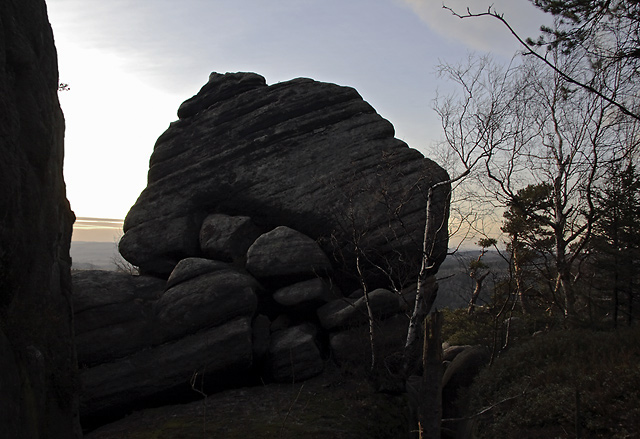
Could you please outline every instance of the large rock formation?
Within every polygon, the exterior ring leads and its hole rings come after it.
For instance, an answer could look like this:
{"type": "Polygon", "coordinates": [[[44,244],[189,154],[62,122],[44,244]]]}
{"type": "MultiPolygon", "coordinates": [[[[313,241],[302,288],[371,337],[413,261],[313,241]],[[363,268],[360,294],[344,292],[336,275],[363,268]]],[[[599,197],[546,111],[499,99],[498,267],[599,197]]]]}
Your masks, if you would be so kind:
{"type": "MultiPolygon", "coordinates": [[[[415,264],[421,255],[426,192],[429,185],[448,179],[446,173],[436,164],[394,137],[394,127],[379,115],[354,89],[307,79],[298,79],[267,86],[263,77],[253,73],[213,74],[197,95],[183,103],[178,112],[179,119],[158,139],[151,159],[147,186],[127,216],[120,248],[122,255],[144,272],[167,276],[180,259],[211,252],[209,245],[201,249],[200,234],[204,219],[213,214],[248,216],[266,232],[277,226],[287,226],[319,241],[337,268],[353,269],[354,236],[360,250],[368,252],[368,258],[382,264],[399,265],[415,264]]],[[[439,225],[446,221],[449,188],[445,185],[436,191],[434,207],[439,225]]],[[[438,236],[434,254],[438,261],[444,258],[447,246],[447,232],[445,226],[438,236]]]]}
{"type": "MultiPolygon", "coordinates": [[[[307,320],[315,320],[316,308],[339,295],[329,280],[316,277],[327,271],[327,257],[312,239],[292,229],[279,227],[257,237],[252,246],[241,253],[235,239],[217,243],[221,259],[235,253],[238,260],[230,263],[204,258],[187,258],[180,261],[166,281],[152,276],[94,270],[74,272],[73,299],[78,354],[83,388],[80,408],[84,427],[89,428],[124,414],[129,410],[165,398],[174,402],[201,396],[199,392],[215,390],[215,382],[255,382],[272,379],[287,382],[309,378],[321,372],[324,366],[315,326],[307,320]],[[274,285],[289,280],[296,283],[277,289],[263,287],[260,278],[274,285]],[[271,322],[281,316],[285,316],[288,323],[276,328],[271,322]],[[205,384],[194,392],[193,377],[199,377],[205,384]],[[253,276],[242,264],[249,266],[253,257],[253,276]],[[284,262],[296,269],[288,270],[284,262]]],[[[250,218],[226,217],[223,224],[245,224],[250,218]]]]}
{"type": "MultiPolygon", "coordinates": [[[[101,271],[78,271],[73,274],[74,291],[73,296],[78,355],[83,386],[80,408],[84,427],[89,429],[125,414],[130,410],[164,402],[177,403],[235,384],[263,383],[268,381],[291,382],[305,380],[321,373],[329,359],[336,359],[341,365],[362,364],[368,338],[359,328],[368,328],[367,313],[362,290],[345,299],[327,270],[327,257],[315,241],[297,231],[281,226],[256,238],[255,242],[232,262],[193,257],[180,260],[166,281],[153,276],[101,271]],[[289,266],[295,269],[282,271],[289,266]]],[[[401,312],[402,297],[384,288],[369,292],[368,297],[376,323],[377,339],[387,340],[383,353],[394,354],[403,347],[402,333],[406,334],[408,319],[401,312]],[[392,325],[378,324],[386,318],[396,321],[392,325]]],[[[239,250],[234,240],[228,240],[217,254],[223,257],[239,250]]],[[[246,223],[247,218],[227,217],[224,224],[246,223]]]]}
{"type": "Polygon", "coordinates": [[[0,164],[0,436],[8,438],[69,438],[80,437],[77,419],[77,390],[75,353],[72,338],[70,294],[71,285],[69,249],[73,216],[66,198],[63,177],[63,150],[64,122],[57,95],[58,78],[57,57],[44,0],[7,0],[0,2],[0,164]]]}
{"type": "MultiPolygon", "coordinates": [[[[293,382],[320,374],[331,357],[343,364],[362,363],[361,343],[349,344],[349,339],[368,321],[364,292],[344,298],[342,292],[364,281],[369,292],[367,297],[376,321],[394,318],[381,332],[389,356],[403,346],[397,333],[407,332],[402,296],[385,288],[393,284],[385,273],[405,274],[398,285],[414,282],[422,251],[427,189],[449,178],[441,168],[393,137],[393,127],[381,117],[351,88],[301,79],[270,86],[257,74],[245,73],[220,75],[214,73],[198,95],[184,103],[177,112],[180,118],[158,140],[151,161],[148,185],[128,214],[119,251],[142,271],[135,280],[119,274],[81,273],[74,274],[77,334],[83,385],[81,413],[88,428],[136,408],[167,399],[174,402],[213,390],[212,383],[293,382]],[[208,385],[193,387],[195,377],[208,385]],[[360,265],[353,260],[357,248],[360,265]]],[[[434,193],[434,224],[441,225],[448,217],[448,187],[444,185],[434,193]]],[[[433,258],[437,265],[446,255],[447,229],[441,226],[435,240],[433,258]]]]}

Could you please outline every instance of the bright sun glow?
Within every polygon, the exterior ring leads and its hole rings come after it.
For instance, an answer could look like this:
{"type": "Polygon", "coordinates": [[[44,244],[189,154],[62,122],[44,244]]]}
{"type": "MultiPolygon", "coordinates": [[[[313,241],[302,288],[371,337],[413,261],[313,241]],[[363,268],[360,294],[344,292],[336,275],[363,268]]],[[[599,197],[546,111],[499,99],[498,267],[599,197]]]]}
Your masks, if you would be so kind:
{"type": "MultiPolygon", "coordinates": [[[[493,21],[461,21],[442,9],[442,3],[425,0],[344,1],[336,0],[285,0],[276,2],[219,0],[212,2],[197,0],[171,1],[113,0],[109,2],[78,0],[47,0],[47,6],[58,52],[60,81],[69,84],[71,90],[58,93],[67,124],[65,143],[65,179],[71,207],[78,217],[123,219],[145,186],[149,158],[156,140],[176,118],[177,108],[204,84],[210,72],[257,71],[272,83],[301,76],[355,87],[378,112],[393,123],[398,137],[427,155],[440,137],[440,121],[432,110],[432,101],[440,87],[434,74],[434,66],[441,61],[462,59],[470,48],[493,51],[505,45],[515,47],[511,37],[493,21]]],[[[514,23],[537,23],[530,13],[534,8],[526,1],[495,0],[497,9],[514,18],[514,23]]],[[[490,0],[478,0],[473,6],[487,8],[490,0]]],[[[447,4],[462,6],[464,0],[449,0],[447,4]]],[[[524,32],[528,36],[536,33],[535,27],[524,32]]]]}
{"type": "Polygon", "coordinates": [[[116,56],[104,52],[66,44],[64,53],[60,53],[60,77],[62,82],[68,83],[71,89],[60,93],[61,104],[66,120],[66,140],[65,181],[85,183],[69,185],[67,195],[78,216],[123,218],[146,184],[146,167],[156,139],[176,117],[175,112],[179,104],[180,98],[153,88],[141,82],[122,68],[123,61],[116,56]],[[138,103],[144,103],[143,110],[138,103]]]}

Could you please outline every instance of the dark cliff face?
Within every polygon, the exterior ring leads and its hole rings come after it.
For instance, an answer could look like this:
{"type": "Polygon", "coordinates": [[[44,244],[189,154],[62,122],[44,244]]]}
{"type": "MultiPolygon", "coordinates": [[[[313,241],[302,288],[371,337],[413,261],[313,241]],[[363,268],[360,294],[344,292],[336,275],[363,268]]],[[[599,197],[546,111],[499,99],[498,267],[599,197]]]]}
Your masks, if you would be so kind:
{"type": "MultiPolygon", "coordinates": [[[[263,77],[254,73],[212,74],[209,81],[196,96],[183,103],[178,112],[179,119],[158,139],[150,163],[147,186],[125,219],[125,235],[119,246],[123,256],[146,272],[167,275],[180,258],[199,255],[198,234],[203,218],[212,213],[249,216],[259,225],[267,229],[283,224],[320,241],[325,251],[348,263],[346,269],[353,269],[352,253],[356,245],[379,264],[389,263],[395,266],[420,259],[426,195],[428,186],[448,179],[446,172],[436,164],[394,137],[394,127],[379,115],[354,89],[302,78],[268,86],[263,77]]],[[[437,222],[446,224],[448,209],[448,186],[444,185],[436,194],[437,222]]],[[[447,247],[446,226],[436,245],[437,259],[443,258],[447,247]]]]}
{"type": "Polygon", "coordinates": [[[63,158],[64,121],[57,97],[58,72],[56,52],[44,0],[3,0],[0,6],[0,429],[4,438],[67,438],[80,437],[77,419],[77,393],[75,355],[72,336],[70,294],[70,264],[69,249],[73,216],[66,198],[62,172],[63,158]]]}

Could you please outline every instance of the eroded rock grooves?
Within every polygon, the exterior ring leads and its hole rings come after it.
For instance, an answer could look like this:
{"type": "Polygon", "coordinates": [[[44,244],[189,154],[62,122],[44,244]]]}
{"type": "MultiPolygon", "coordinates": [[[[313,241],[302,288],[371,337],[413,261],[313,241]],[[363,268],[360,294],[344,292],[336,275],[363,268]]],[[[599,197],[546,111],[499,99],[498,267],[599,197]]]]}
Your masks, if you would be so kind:
{"type": "MultiPolygon", "coordinates": [[[[302,78],[270,86],[257,73],[213,74],[199,93],[182,104],[178,112],[180,118],[158,139],[150,163],[147,186],[127,216],[119,251],[142,271],[140,276],[87,271],[74,274],[77,335],[82,384],[81,412],[84,427],[90,429],[126,414],[130,410],[157,404],[182,402],[235,385],[306,380],[320,374],[330,360],[344,366],[365,364],[371,356],[367,336],[360,336],[367,323],[367,298],[383,344],[382,355],[397,355],[409,321],[402,311],[415,288],[390,291],[415,283],[422,252],[427,188],[448,178],[441,168],[394,137],[394,128],[352,89],[302,78]],[[363,289],[358,274],[363,275],[369,293],[365,300],[363,289]],[[356,248],[361,266],[355,267],[356,248]]],[[[432,257],[436,267],[446,255],[449,188],[445,184],[434,194],[435,223],[444,225],[436,236],[432,257]]]]}
{"type": "MultiPolygon", "coordinates": [[[[428,185],[447,179],[446,173],[436,164],[394,137],[394,127],[379,115],[354,89],[302,78],[268,86],[264,78],[254,73],[212,74],[209,81],[197,95],[183,103],[178,112],[179,117],[158,140],[151,158],[147,186],[125,219],[125,235],[119,247],[123,256],[146,273],[167,276],[179,260],[191,256],[200,256],[199,231],[204,219],[211,214],[247,216],[265,230],[285,225],[319,241],[327,254],[337,255],[331,263],[352,268],[353,232],[363,237],[360,247],[371,250],[369,256],[384,264],[415,263],[420,256],[424,222],[425,193],[428,185]]],[[[436,192],[436,210],[443,213],[438,221],[446,221],[448,186],[436,192]]],[[[443,260],[447,245],[445,226],[436,243],[436,259],[443,260]]]]}
{"type": "Polygon", "coordinates": [[[58,79],[57,56],[44,0],[3,0],[0,4],[0,429],[0,438],[73,438],[81,436],[78,423],[76,363],[72,334],[70,294],[71,286],[69,249],[73,216],[66,198],[63,177],[63,151],[64,121],[57,97],[58,79]]]}
{"type": "MultiPolygon", "coordinates": [[[[329,338],[367,323],[362,290],[346,298],[332,280],[328,259],[314,240],[294,230],[281,226],[257,237],[243,254],[236,253],[239,247],[231,240],[228,248],[219,247],[220,255],[237,254],[232,262],[192,257],[181,260],[166,281],[153,276],[94,270],[74,271],[74,311],[78,356],[83,386],[80,408],[83,425],[88,430],[121,417],[131,410],[140,409],[163,403],[180,403],[233,386],[273,382],[297,382],[318,376],[333,357],[342,364],[359,363],[366,357],[366,337],[351,336],[353,342],[336,357],[329,338]]],[[[395,317],[380,333],[406,331],[407,317],[399,314],[403,298],[389,290],[377,289],[368,294],[373,313],[377,320],[395,317]]],[[[241,230],[252,229],[250,217],[215,217],[203,224],[204,235],[222,230],[229,231],[231,223],[241,230]]],[[[403,344],[399,342],[385,347],[385,352],[396,352],[403,344]]]]}

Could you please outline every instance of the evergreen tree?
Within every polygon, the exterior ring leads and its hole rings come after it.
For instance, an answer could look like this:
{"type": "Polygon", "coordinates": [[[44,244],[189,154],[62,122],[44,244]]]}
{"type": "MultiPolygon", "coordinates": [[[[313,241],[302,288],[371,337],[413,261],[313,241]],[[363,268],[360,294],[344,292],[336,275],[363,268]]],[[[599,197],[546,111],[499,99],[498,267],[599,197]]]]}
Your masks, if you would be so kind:
{"type": "Polygon", "coordinates": [[[556,302],[554,295],[553,282],[549,281],[554,277],[548,261],[553,247],[553,233],[548,224],[548,219],[552,212],[552,186],[545,183],[529,185],[518,191],[508,203],[504,216],[504,222],[501,230],[508,235],[507,251],[510,255],[512,270],[515,282],[515,293],[520,301],[523,313],[533,312],[534,302],[547,306],[556,302]],[[547,282],[539,282],[545,278],[547,282]]]}
{"type": "Polygon", "coordinates": [[[619,165],[612,166],[608,180],[600,195],[596,199],[598,210],[598,219],[595,225],[593,241],[591,247],[594,257],[596,286],[605,294],[611,303],[609,309],[614,327],[618,324],[620,310],[626,315],[626,319],[630,324],[634,315],[634,303],[637,299],[638,293],[640,258],[640,177],[632,163],[623,168],[619,165]]]}
{"type": "Polygon", "coordinates": [[[634,63],[640,60],[640,3],[636,0],[530,0],[535,6],[557,18],[557,25],[553,28],[542,26],[543,35],[533,44],[560,47],[566,51],[572,51],[580,48],[588,51],[596,63],[601,64],[624,61],[634,63]]]}

